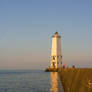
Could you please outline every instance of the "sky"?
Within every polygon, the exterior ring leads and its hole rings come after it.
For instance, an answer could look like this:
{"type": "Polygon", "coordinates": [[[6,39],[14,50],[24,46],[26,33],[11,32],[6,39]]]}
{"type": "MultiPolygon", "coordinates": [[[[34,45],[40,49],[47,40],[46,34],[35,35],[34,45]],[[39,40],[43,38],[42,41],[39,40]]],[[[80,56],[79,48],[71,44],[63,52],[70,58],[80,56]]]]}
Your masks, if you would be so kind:
{"type": "Polygon", "coordinates": [[[51,37],[56,31],[57,30],[61,36],[61,45],[63,57],[63,65],[64,63],[68,66],[72,66],[73,64],[77,67],[92,67],[92,0],[0,0],[0,69],[44,69],[49,66],[50,61],[51,49],[51,37]]]}

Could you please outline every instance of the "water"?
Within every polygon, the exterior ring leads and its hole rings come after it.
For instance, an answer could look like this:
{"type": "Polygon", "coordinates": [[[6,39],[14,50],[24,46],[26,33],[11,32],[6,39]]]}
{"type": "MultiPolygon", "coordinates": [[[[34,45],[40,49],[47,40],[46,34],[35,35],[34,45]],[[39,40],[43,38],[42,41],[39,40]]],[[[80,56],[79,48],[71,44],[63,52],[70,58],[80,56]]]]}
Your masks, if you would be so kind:
{"type": "Polygon", "coordinates": [[[63,92],[62,90],[62,86],[59,79],[58,74],[59,73],[54,72],[50,73],[39,70],[21,70],[21,71],[19,70],[15,71],[17,70],[13,70],[7,71],[3,70],[1,71],[0,72],[0,92],[63,92]]]}

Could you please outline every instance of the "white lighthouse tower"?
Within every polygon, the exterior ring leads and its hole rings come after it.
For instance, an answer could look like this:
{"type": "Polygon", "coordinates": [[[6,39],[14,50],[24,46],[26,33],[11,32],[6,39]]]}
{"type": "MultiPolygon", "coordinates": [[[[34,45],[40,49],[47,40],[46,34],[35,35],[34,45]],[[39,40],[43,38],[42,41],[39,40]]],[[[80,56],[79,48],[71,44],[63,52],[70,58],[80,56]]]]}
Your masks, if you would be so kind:
{"type": "Polygon", "coordinates": [[[55,33],[52,37],[52,42],[51,55],[51,66],[49,67],[54,68],[60,68],[62,65],[62,60],[61,47],[61,36],[57,33],[59,32],[55,32],[55,33]]]}

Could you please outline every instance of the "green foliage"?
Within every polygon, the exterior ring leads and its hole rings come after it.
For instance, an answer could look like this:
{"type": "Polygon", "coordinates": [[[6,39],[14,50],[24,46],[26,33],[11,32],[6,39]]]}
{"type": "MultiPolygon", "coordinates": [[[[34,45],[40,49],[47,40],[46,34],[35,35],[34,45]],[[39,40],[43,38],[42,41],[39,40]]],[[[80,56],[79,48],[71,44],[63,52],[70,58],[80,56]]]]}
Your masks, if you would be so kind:
{"type": "Polygon", "coordinates": [[[63,88],[64,86],[64,91],[67,92],[92,92],[92,69],[90,68],[91,69],[85,68],[79,68],[81,69],[77,68],[73,68],[71,69],[69,68],[65,68],[67,69],[62,69],[59,71],[61,80],[62,82],[63,88]]]}

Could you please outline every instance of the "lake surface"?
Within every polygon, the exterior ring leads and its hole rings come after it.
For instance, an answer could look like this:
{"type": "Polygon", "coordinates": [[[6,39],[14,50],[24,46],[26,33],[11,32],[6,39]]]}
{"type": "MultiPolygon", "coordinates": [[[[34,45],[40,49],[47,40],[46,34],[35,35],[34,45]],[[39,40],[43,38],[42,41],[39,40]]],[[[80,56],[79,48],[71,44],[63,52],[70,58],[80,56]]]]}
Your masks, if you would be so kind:
{"type": "Polygon", "coordinates": [[[12,70],[4,71],[6,70],[1,70],[0,73],[0,92],[63,92],[61,83],[59,79],[58,74],[57,72],[50,72],[52,73],[41,71],[43,70],[20,70],[22,71],[18,70],[12,70]]]}

